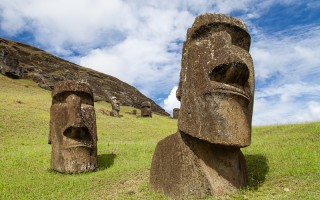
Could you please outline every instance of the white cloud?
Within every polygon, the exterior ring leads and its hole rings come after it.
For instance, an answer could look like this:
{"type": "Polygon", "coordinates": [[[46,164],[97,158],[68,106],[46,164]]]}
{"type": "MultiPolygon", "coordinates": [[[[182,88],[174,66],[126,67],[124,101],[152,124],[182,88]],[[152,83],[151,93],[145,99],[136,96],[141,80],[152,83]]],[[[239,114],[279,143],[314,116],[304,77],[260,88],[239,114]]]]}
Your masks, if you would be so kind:
{"type": "MultiPolygon", "coordinates": [[[[227,14],[236,11],[240,11],[240,18],[246,22],[252,35],[252,45],[251,52],[255,66],[257,88],[254,109],[254,124],[286,123],[302,120],[318,120],[320,99],[317,85],[320,74],[320,26],[294,27],[281,32],[267,33],[260,27],[253,24],[275,4],[290,5],[297,5],[297,0],[284,0],[280,2],[275,0],[244,0],[234,1],[230,0],[222,1],[215,0],[193,1],[171,0],[128,1],[124,0],[55,0],[0,0],[0,33],[8,38],[24,33],[31,33],[34,41],[29,42],[59,56],[65,58],[82,65],[116,77],[138,88],[141,92],[163,104],[166,110],[171,112],[174,107],[179,107],[175,95],[175,91],[179,78],[182,42],[196,15],[206,12],[219,12],[227,14]]],[[[305,7],[319,6],[319,3],[309,2],[305,7]]]]}
{"type": "Polygon", "coordinates": [[[286,32],[269,36],[262,34],[255,36],[260,40],[256,40],[252,45],[251,52],[255,65],[257,79],[265,80],[278,73],[284,76],[279,81],[285,82],[292,81],[300,81],[306,78],[312,73],[320,73],[319,65],[320,65],[320,43],[319,30],[320,32],[320,26],[316,26],[314,27],[301,27],[298,29],[294,29],[290,30],[291,34],[294,33],[294,35],[290,35],[286,32]]]}
{"type": "Polygon", "coordinates": [[[260,38],[253,43],[251,51],[255,66],[256,80],[257,84],[254,108],[253,124],[258,125],[280,123],[290,123],[310,121],[315,121],[319,119],[320,112],[316,115],[317,110],[312,109],[316,102],[320,102],[320,88],[319,84],[320,70],[320,39],[319,34],[320,26],[308,26],[304,27],[296,27],[289,30],[268,35],[260,32],[253,37],[260,38]]]}
{"type": "Polygon", "coordinates": [[[174,86],[171,91],[167,98],[163,101],[164,103],[164,104],[163,108],[168,112],[171,114],[172,114],[174,108],[180,108],[180,103],[177,99],[176,97],[176,93],[178,86],[174,86]]]}
{"type": "Polygon", "coordinates": [[[253,124],[258,125],[277,124],[288,123],[307,122],[320,120],[320,112],[319,108],[320,102],[320,85],[302,84],[288,84],[288,85],[269,87],[265,88],[260,91],[256,91],[255,98],[254,107],[253,124]]]}

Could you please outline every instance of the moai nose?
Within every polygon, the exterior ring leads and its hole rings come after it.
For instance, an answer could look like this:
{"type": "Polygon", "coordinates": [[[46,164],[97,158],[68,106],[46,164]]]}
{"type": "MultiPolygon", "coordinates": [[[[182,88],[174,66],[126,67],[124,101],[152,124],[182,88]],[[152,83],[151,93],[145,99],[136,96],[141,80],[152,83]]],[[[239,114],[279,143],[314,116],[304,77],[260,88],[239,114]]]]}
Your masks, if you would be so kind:
{"type": "Polygon", "coordinates": [[[209,77],[211,81],[213,81],[220,82],[225,84],[232,85],[241,89],[243,89],[249,78],[249,70],[246,64],[240,61],[235,61],[235,62],[220,64],[222,65],[217,66],[209,73],[209,77]]]}
{"type": "Polygon", "coordinates": [[[68,109],[68,126],[77,127],[83,127],[83,121],[81,111],[81,98],[78,96],[74,94],[70,94],[72,95],[69,95],[66,101],[67,101],[68,109]]]}
{"type": "Polygon", "coordinates": [[[215,47],[216,48],[221,48],[225,46],[227,46],[232,44],[232,39],[230,35],[230,34],[225,31],[222,31],[213,33],[210,35],[210,39],[215,47]]]}
{"type": "Polygon", "coordinates": [[[81,99],[78,95],[73,94],[69,96],[68,96],[67,100],[68,110],[68,121],[67,126],[66,126],[64,131],[64,135],[70,138],[83,141],[83,140],[90,141],[90,134],[87,127],[86,127],[82,118],[81,107],[81,99]]]}

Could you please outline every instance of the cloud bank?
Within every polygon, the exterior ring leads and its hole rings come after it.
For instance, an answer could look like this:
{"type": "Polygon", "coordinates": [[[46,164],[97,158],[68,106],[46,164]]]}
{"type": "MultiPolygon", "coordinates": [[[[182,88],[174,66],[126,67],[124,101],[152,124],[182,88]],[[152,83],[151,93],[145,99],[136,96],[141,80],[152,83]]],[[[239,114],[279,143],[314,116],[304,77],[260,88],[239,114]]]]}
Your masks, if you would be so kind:
{"type": "Polygon", "coordinates": [[[106,0],[1,0],[0,5],[0,33],[2,37],[20,41],[39,47],[58,56],[81,65],[116,77],[138,88],[141,92],[155,100],[170,113],[174,107],[179,107],[179,103],[175,98],[175,90],[179,79],[182,43],[185,39],[186,31],[192,24],[195,17],[201,13],[214,12],[230,14],[243,20],[247,24],[252,36],[252,42],[251,53],[255,64],[256,80],[256,90],[253,121],[254,125],[300,122],[319,120],[319,95],[318,78],[320,74],[320,48],[319,23],[315,20],[311,23],[313,17],[312,12],[320,8],[319,2],[311,0],[305,3],[297,0],[286,0],[282,1],[268,0],[213,1],[153,0],[148,1],[106,0]],[[310,15],[301,17],[303,24],[296,24],[287,21],[292,17],[301,14],[296,11],[311,13],[310,15]],[[270,16],[277,11],[279,15],[289,14],[284,18],[288,26],[284,24],[276,25],[280,20],[270,16]],[[282,8],[288,8],[286,12],[282,8]],[[271,24],[268,28],[265,24],[271,24]]]}

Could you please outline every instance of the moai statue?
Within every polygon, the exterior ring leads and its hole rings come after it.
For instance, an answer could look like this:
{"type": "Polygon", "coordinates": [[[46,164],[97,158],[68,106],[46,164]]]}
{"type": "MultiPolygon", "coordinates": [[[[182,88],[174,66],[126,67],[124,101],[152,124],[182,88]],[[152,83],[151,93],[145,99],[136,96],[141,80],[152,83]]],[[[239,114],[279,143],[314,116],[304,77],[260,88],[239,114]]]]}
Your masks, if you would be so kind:
{"type": "Polygon", "coordinates": [[[251,126],[254,90],[254,75],[253,62],[249,52],[250,36],[244,23],[237,19],[221,14],[204,14],[196,18],[192,26],[187,33],[187,38],[183,45],[182,58],[179,86],[177,92],[177,97],[181,102],[178,124],[178,132],[165,138],[158,143],[153,156],[150,174],[150,186],[156,191],[176,199],[185,198],[192,196],[200,198],[210,195],[223,195],[237,192],[239,188],[245,186],[247,181],[247,171],[245,159],[240,149],[251,144],[251,126]]]}
{"type": "Polygon", "coordinates": [[[143,103],[142,101],[141,108],[141,117],[152,117],[151,103],[148,101],[144,101],[143,103]]]}
{"type": "Polygon", "coordinates": [[[178,119],[179,115],[179,113],[180,109],[178,108],[174,108],[173,111],[173,117],[174,119],[178,119]]]}
{"type": "Polygon", "coordinates": [[[116,97],[111,97],[112,112],[111,110],[110,115],[116,117],[120,117],[119,113],[120,109],[120,103],[117,99],[116,97]]]}
{"type": "Polygon", "coordinates": [[[51,160],[51,166],[53,170],[64,173],[78,173],[96,170],[97,164],[97,141],[96,118],[95,114],[93,94],[88,84],[82,82],[70,81],[64,81],[56,84],[52,93],[52,105],[50,111],[50,129],[48,143],[52,145],[51,160]]]}

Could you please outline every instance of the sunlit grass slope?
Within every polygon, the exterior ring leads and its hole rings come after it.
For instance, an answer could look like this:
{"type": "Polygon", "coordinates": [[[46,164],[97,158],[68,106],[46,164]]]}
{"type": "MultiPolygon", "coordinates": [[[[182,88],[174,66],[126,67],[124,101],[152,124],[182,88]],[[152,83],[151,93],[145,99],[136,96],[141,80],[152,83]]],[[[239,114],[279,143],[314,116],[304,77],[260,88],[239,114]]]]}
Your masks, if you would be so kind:
{"type": "MultiPolygon", "coordinates": [[[[98,133],[98,162],[99,167],[96,172],[73,175],[66,175],[50,171],[50,155],[51,147],[47,143],[49,128],[49,112],[51,104],[50,92],[40,88],[30,80],[13,80],[0,75],[0,199],[166,199],[162,196],[154,193],[148,189],[148,179],[151,160],[156,143],[163,138],[177,131],[176,120],[154,114],[152,118],[141,118],[127,113],[134,109],[130,107],[121,107],[122,118],[114,118],[103,114],[100,110],[111,110],[110,103],[100,102],[95,103],[98,133]]],[[[253,128],[252,143],[250,147],[243,149],[248,164],[249,178],[249,185],[238,194],[234,196],[222,197],[233,199],[320,199],[320,122],[294,125],[258,127],[253,128]]]]}

